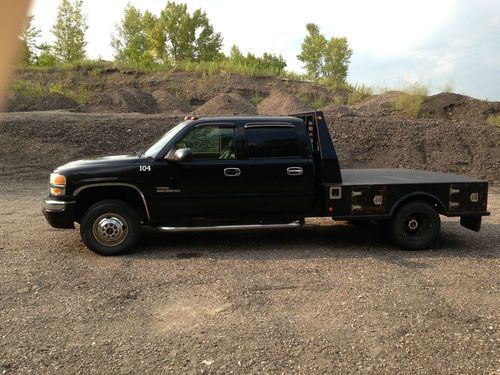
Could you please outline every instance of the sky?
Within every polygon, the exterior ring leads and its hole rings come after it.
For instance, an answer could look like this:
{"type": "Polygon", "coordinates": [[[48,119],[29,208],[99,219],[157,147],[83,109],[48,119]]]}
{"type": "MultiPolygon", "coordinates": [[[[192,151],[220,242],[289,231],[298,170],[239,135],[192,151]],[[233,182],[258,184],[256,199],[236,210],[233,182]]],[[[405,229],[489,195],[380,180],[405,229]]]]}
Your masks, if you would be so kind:
{"type": "MultiPolygon", "coordinates": [[[[453,91],[478,98],[500,101],[500,0],[349,0],[310,0],[306,1],[256,0],[245,1],[227,0],[178,0],[186,3],[190,11],[200,8],[206,12],[216,31],[222,34],[224,41],[223,51],[228,53],[234,43],[245,53],[250,52],[260,55],[264,52],[280,54],[286,59],[288,70],[303,72],[301,62],[297,59],[306,30],[305,25],[310,22],[316,23],[326,37],[347,37],[353,51],[347,80],[353,84],[366,84],[378,90],[401,88],[413,82],[418,82],[427,85],[432,93],[440,92],[446,86],[451,86],[453,91]]],[[[112,59],[111,36],[120,20],[127,2],[143,10],[147,9],[158,15],[167,0],[83,0],[89,28],[87,32],[87,53],[90,58],[112,59]]],[[[43,31],[40,41],[48,42],[52,40],[51,29],[57,14],[58,0],[34,0],[31,11],[35,18],[35,25],[43,31]]]]}

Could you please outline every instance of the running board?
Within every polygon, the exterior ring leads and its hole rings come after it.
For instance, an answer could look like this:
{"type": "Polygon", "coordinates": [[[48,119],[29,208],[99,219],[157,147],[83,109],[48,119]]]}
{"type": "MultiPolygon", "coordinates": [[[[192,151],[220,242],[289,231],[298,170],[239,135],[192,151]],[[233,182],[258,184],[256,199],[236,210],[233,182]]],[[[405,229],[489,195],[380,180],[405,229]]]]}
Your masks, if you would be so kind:
{"type": "Polygon", "coordinates": [[[289,223],[285,224],[261,224],[239,225],[224,225],[214,226],[182,227],[162,226],[156,227],[159,231],[168,232],[201,232],[220,231],[243,230],[271,229],[276,229],[295,228],[300,227],[304,224],[299,221],[289,223]]]}

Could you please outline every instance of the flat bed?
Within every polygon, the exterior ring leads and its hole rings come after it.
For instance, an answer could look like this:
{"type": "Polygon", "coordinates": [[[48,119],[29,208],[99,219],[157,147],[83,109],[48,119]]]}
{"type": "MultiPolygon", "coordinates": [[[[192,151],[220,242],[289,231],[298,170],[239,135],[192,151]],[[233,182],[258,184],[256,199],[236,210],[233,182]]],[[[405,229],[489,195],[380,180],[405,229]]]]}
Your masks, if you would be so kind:
{"type": "Polygon", "coordinates": [[[342,185],[348,186],[355,185],[374,185],[397,184],[428,184],[443,183],[447,184],[456,183],[476,183],[484,181],[471,177],[445,173],[420,170],[413,170],[400,168],[398,169],[341,169],[342,181],[342,185]]]}

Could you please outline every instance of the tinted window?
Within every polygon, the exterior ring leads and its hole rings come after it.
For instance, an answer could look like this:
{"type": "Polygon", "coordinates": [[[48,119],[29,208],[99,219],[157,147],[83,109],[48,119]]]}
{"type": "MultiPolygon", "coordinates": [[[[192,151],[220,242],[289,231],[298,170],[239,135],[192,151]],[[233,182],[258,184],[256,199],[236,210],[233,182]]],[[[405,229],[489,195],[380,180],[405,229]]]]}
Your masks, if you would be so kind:
{"type": "Polygon", "coordinates": [[[278,157],[284,157],[299,156],[300,152],[298,136],[295,127],[275,127],[263,128],[258,127],[254,128],[246,128],[246,136],[248,144],[249,156],[251,158],[278,157]]]}
{"type": "Polygon", "coordinates": [[[204,126],[202,127],[194,128],[179,141],[176,145],[175,149],[188,148],[192,149],[193,155],[193,159],[236,159],[234,129],[225,127],[213,126],[204,126]]]}

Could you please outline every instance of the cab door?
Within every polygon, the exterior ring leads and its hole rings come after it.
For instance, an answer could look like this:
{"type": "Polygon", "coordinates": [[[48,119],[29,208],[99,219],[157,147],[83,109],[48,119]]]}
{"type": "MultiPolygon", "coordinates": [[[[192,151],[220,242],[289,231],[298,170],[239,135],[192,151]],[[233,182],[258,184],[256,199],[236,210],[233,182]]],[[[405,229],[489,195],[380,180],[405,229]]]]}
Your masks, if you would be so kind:
{"type": "Polygon", "coordinates": [[[238,157],[239,153],[236,140],[236,124],[213,124],[196,124],[189,132],[176,141],[174,149],[187,148],[192,149],[192,160],[183,162],[173,162],[165,160],[156,160],[153,176],[155,204],[153,210],[160,221],[169,221],[180,218],[189,219],[218,218],[226,218],[238,215],[242,207],[243,186],[240,179],[241,171],[241,161],[238,157]]]}
{"type": "Polygon", "coordinates": [[[244,129],[246,144],[246,160],[242,161],[242,172],[241,179],[244,187],[243,210],[247,216],[303,215],[312,211],[314,206],[315,176],[315,167],[310,151],[301,143],[297,127],[291,123],[269,124],[256,123],[258,124],[245,124],[244,129]]]}

